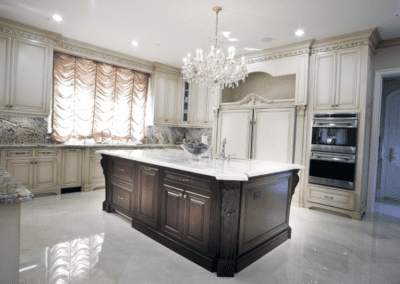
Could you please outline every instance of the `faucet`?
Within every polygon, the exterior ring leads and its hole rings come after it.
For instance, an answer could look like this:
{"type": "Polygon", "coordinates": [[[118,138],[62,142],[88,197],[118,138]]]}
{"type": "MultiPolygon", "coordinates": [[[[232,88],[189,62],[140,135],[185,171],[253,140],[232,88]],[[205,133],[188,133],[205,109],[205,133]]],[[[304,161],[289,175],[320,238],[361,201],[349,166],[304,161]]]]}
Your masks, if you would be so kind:
{"type": "Polygon", "coordinates": [[[102,138],[101,143],[104,144],[104,140],[103,133],[105,130],[108,130],[110,139],[111,137],[111,132],[108,128],[101,131],[101,136],[102,138]]]}
{"type": "Polygon", "coordinates": [[[225,152],[226,138],[224,138],[222,142],[222,150],[218,155],[217,153],[216,158],[225,159],[225,152]]]}

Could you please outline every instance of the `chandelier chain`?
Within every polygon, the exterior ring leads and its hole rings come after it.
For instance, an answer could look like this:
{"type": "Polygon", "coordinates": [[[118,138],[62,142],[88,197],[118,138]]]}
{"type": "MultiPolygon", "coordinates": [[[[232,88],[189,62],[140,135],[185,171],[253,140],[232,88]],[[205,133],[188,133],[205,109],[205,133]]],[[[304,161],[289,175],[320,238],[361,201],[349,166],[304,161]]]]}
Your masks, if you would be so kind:
{"type": "Polygon", "coordinates": [[[218,28],[218,12],[216,12],[216,30],[215,37],[216,43],[215,43],[217,47],[218,37],[218,32],[217,34],[218,28]]]}

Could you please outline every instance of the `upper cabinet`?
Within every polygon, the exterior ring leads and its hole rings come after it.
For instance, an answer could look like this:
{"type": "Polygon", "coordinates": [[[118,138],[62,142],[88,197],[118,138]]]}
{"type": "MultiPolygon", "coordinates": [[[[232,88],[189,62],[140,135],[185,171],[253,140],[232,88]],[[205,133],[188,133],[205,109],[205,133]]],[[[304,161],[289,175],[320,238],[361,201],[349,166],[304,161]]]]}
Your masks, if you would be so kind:
{"type": "Polygon", "coordinates": [[[51,88],[51,83],[53,56],[53,46],[26,39],[14,38],[0,35],[0,55],[3,63],[0,68],[0,111],[5,114],[26,115],[32,116],[47,117],[50,112],[51,88]]]}
{"type": "Polygon", "coordinates": [[[327,110],[358,109],[359,107],[361,64],[361,49],[351,49],[329,53],[316,54],[314,58],[314,74],[313,107],[317,110],[327,110]]]}
{"type": "Polygon", "coordinates": [[[176,126],[178,119],[178,103],[182,95],[181,92],[181,81],[178,77],[161,73],[156,75],[155,82],[155,96],[154,119],[154,124],[157,125],[176,126]]]}

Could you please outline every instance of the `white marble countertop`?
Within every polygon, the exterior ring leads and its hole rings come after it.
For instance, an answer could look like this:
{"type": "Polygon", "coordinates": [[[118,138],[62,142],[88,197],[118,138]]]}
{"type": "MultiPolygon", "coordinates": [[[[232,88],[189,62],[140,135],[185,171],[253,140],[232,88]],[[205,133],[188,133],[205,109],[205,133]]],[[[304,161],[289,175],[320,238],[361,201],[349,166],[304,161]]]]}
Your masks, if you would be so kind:
{"type": "Polygon", "coordinates": [[[147,163],[166,167],[215,177],[218,180],[224,180],[247,181],[249,178],[263,175],[276,173],[296,169],[306,169],[302,165],[255,160],[233,159],[229,160],[207,159],[201,159],[198,161],[190,159],[182,150],[168,149],[163,150],[100,150],[95,153],[99,153],[147,163]]]}
{"type": "Polygon", "coordinates": [[[72,145],[53,144],[49,143],[47,144],[28,144],[0,145],[0,150],[5,149],[10,149],[33,148],[135,148],[139,149],[144,148],[166,148],[164,147],[180,148],[180,145],[168,144],[110,144],[112,143],[106,144],[78,144],[72,145]]]}
{"type": "Polygon", "coordinates": [[[34,196],[27,188],[19,184],[4,168],[0,167],[0,206],[4,204],[8,204],[15,203],[32,200],[34,196]]]}

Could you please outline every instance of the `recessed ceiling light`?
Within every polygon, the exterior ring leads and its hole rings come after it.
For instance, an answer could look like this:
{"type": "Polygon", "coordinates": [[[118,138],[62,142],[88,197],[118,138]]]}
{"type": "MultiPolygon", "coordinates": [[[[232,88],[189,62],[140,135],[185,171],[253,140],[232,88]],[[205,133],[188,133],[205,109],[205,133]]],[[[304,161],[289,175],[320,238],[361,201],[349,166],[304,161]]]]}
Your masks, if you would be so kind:
{"type": "Polygon", "coordinates": [[[305,31],[300,29],[296,31],[295,34],[295,35],[300,37],[300,36],[304,35],[305,31]]]}
{"type": "Polygon", "coordinates": [[[245,47],[244,49],[248,51],[261,51],[262,49],[255,48],[245,47]]]}
{"type": "Polygon", "coordinates": [[[139,46],[139,42],[135,40],[136,41],[132,41],[132,45],[135,47],[139,46]]]}
{"type": "Polygon", "coordinates": [[[240,41],[238,39],[234,38],[228,38],[228,40],[232,42],[236,41],[240,41]]]}
{"type": "Polygon", "coordinates": [[[220,32],[224,35],[225,38],[230,38],[230,36],[231,32],[226,31],[222,31],[224,32],[220,32]]]}
{"type": "Polygon", "coordinates": [[[58,22],[62,21],[63,19],[60,15],[56,14],[52,16],[53,19],[58,22]]]}
{"type": "Polygon", "coordinates": [[[273,39],[269,37],[264,37],[266,38],[262,38],[261,41],[264,42],[271,42],[273,39]]]}

